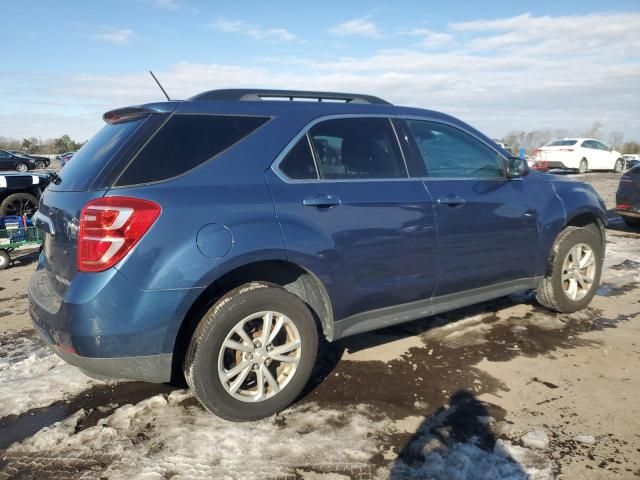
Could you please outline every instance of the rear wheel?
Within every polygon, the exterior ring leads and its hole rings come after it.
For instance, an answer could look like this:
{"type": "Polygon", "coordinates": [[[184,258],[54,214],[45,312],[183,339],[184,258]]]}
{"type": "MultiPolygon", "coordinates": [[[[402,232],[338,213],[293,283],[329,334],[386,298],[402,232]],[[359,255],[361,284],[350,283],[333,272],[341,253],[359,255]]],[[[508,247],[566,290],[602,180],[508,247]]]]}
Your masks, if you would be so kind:
{"type": "Polygon", "coordinates": [[[25,172],[28,170],[28,166],[24,163],[20,163],[16,165],[15,169],[19,172],[25,172]]]}
{"type": "Polygon", "coordinates": [[[220,299],[203,317],[195,331],[187,351],[184,368],[185,377],[195,396],[209,411],[227,420],[236,421],[255,420],[269,416],[289,406],[300,393],[310,377],[316,358],[318,338],[315,321],[307,305],[294,295],[277,286],[261,283],[250,283],[237,288],[220,299]]]}
{"type": "Polygon", "coordinates": [[[3,270],[9,267],[10,262],[10,258],[8,253],[4,250],[0,250],[0,270],[3,270]]]}
{"type": "Polygon", "coordinates": [[[640,228],[640,218],[636,218],[622,217],[624,222],[628,227],[635,228],[640,228]]]}
{"type": "Polygon", "coordinates": [[[621,159],[617,159],[614,165],[614,167],[613,172],[617,173],[622,172],[622,171],[624,167],[624,161],[621,159]]]}
{"type": "Polygon", "coordinates": [[[34,214],[38,206],[38,199],[33,195],[28,193],[20,192],[7,196],[0,204],[0,217],[13,215],[20,216],[26,215],[30,217],[34,214]]]}
{"type": "Polygon", "coordinates": [[[537,291],[536,296],[539,303],[548,308],[559,312],[570,313],[586,307],[594,296],[600,281],[602,266],[602,248],[598,237],[594,230],[589,228],[567,227],[558,237],[552,249],[547,269],[547,273],[537,291]]]}
{"type": "Polygon", "coordinates": [[[43,161],[37,161],[35,164],[36,169],[44,169],[45,167],[45,162],[43,161]]]}
{"type": "Polygon", "coordinates": [[[578,171],[581,174],[583,174],[587,172],[588,168],[588,163],[586,159],[584,158],[580,160],[578,171]]]}

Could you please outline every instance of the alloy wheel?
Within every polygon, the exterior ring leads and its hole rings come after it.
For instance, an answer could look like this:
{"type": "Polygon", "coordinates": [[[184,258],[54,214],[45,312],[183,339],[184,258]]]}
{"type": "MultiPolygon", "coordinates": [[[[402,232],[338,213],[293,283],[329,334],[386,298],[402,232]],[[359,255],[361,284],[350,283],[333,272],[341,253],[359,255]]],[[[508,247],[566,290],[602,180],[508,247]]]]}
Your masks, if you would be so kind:
{"type": "Polygon", "coordinates": [[[5,209],[5,215],[10,216],[25,216],[30,217],[34,214],[37,209],[37,205],[28,199],[18,198],[13,200],[8,203],[5,209]]]}
{"type": "Polygon", "coordinates": [[[561,280],[563,289],[566,296],[573,301],[578,301],[584,298],[592,288],[596,273],[596,260],[595,255],[591,247],[583,242],[575,245],[570,249],[565,258],[563,263],[561,280]]]}
{"type": "Polygon", "coordinates": [[[301,356],[301,340],[299,331],[293,322],[284,314],[272,311],[264,311],[250,315],[236,324],[225,338],[218,356],[218,378],[228,394],[237,399],[246,402],[258,402],[266,400],[278,394],[292,379],[296,373],[301,356]]]}

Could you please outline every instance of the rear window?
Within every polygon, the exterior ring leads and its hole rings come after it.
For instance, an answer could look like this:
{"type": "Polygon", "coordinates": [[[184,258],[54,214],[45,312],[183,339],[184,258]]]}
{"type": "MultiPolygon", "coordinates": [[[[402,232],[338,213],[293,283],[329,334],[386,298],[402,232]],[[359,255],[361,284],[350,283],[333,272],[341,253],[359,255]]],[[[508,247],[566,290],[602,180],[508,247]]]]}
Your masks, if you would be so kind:
{"type": "Polygon", "coordinates": [[[138,184],[164,180],[177,176],[190,170],[221,153],[247,136],[269,120],[264,117],[213,115],[193,115],[177,114],[172,116],[134,159],[117,181],[117,186],[138,184]]]}
{"type": "Polygon", "coordinates": [[[571,146],[576,144],[578,142],[575,140],[558,140],[547,143],[547,146],[571,146]]]}
{"type": "Polygon", "coordinates": [[[123,145],[145,119],[112,125],[108,123],[82,147],[65,166],[59,174],[63,181],[58,185],[51,185],[51,189],[71,191],[79,191],[87,189],[108,162],[123,145]]]}

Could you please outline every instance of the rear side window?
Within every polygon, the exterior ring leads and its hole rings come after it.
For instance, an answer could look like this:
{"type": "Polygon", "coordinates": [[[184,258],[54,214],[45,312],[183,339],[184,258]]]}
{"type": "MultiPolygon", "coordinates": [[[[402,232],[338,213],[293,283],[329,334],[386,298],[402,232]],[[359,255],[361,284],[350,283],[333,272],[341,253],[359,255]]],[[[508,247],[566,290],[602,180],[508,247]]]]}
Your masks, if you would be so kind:
{"type": "Polygon", "coordinates": [[[545,146],[572,146],[576,144],[578,142],[575,140],[557,140],[555,141],[550,142],[545,146]]]}
{"type": "Polygon", "coordinates": [[[372,179],[407,178],[407,174],[402,155],[389,119],[383,118],[344,118],[324,121],[312,127],[309,132],[311,142],[315,151],[320,177],[326,179],[372,179]]]}
{"type": "Polygon", "coordinates": [[[170,118],[135,158],[116,182],[116,186],[139,184],[169,179],[186,172],[214,157],[238,142],[269,120],[264,117],[211,115],[190,115],[176,114],[170,118]]]}
{"type": "Polygon", "coordinates": [[[293,148],[292,147],[279,165],[279,169],[290,179],[298,180],[317,179],[317,172],[307,136],[305,135],[299,140],[293,148]]]}

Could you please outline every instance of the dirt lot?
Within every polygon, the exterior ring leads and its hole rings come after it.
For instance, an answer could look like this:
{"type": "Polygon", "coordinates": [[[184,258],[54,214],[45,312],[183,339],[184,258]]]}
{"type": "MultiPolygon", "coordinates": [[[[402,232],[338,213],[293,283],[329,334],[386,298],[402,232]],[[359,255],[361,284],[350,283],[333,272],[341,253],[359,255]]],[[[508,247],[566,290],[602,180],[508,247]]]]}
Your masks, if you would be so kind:
{"type": "MultiPolygon", "coordinates": [[[[26,255],[21,263],[0,274],[0,478],[322,478],[549,479],[619,479],[640,477],[640,256],[640,234],[630,231],[612,214],[608,232],[607,254],[601,289],[588,309],[571,315],[553,314],[538,306],[531,294],[517,295],[342,341],[325,348],[315,377],[297,404],[275,417],[250,424],[230,424],[205,413],[187,391],[168,386],[137,383],[102,383],[89,379],[42,348],[29,328],[26,288],[36,255],[26,255]]],[[[594,185],[611,209],[619,175],[594,173],[580,177],[594,185]]]]}

